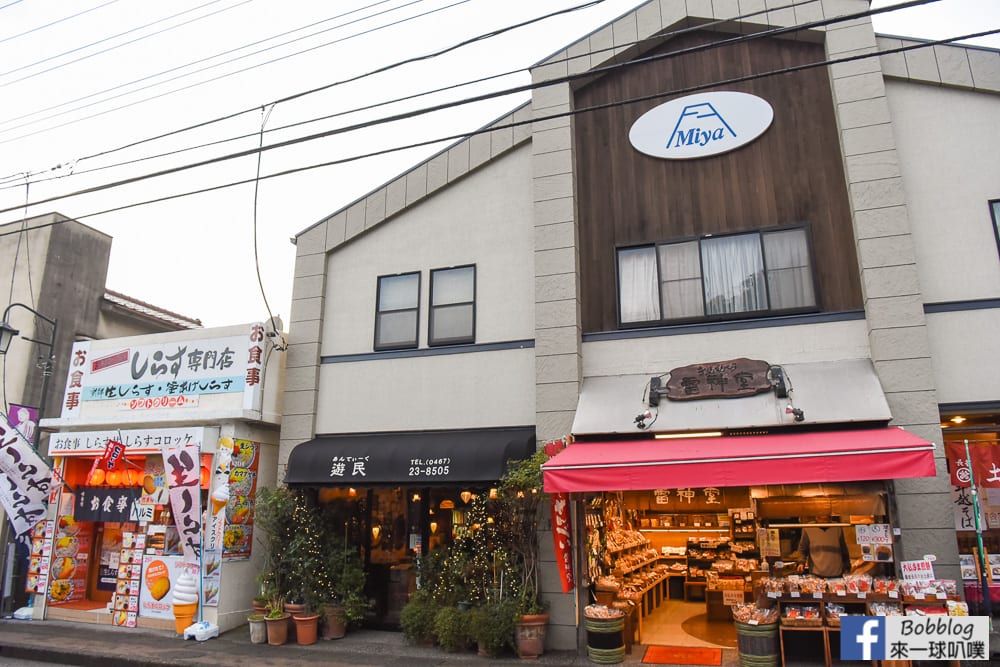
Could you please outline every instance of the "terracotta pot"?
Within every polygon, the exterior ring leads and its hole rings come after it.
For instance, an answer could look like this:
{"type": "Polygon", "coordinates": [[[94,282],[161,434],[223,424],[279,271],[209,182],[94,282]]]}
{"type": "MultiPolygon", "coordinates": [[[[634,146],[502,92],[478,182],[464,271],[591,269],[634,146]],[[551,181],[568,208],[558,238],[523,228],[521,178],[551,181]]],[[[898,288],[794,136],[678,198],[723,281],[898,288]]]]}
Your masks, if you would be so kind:
{"type": "Polygon", "coordinates": [[[516,642],[518,657],[523,659],[530,658],[537,658],[543,654],[548,620],[548,614],[537,614],[535,615],[524,615],[516,622],[516,642]]]}
{"type": "Polygon", "coordinates": [[[294,616],[299,615],[303,615],[306,609],[305,604],[290,603],[286,602],[283,607],[284,611],[290,614],[288,622],[288,641],[292,642],[296,641],[296,626],[294,620],[294,616]]]}
{"type": "Polygon", "coordinates": [[[339,605],[326,605],[324,608],[324,619],[322,635],[324,639],[330,640],[344,638],[346,631],[346,622],[343,607],[339,605]]]}
{"type": "Polygon", "coordinates": [[[266,614],[267,610],[267,601],[262,601],[255,600],[252,602],[252,606],[254,613],[259,614],[266,614]]]}
{"type": "Polygon", "coordinates": [[[299,616],[293,616],[294,623],[296,628],[296,640],[299,645],[310,645],[315,643],[317,639],[319,618],[319,614],[299,616]]]}
{"type": "Polygon", "coordinates": [[[286,643],[288,639],[288,625],[291,614],[285,613],[277,618],[266,618],[267,643],[270,645],[282,645],[286,643]]]}
{"type": "Polygon", "coordinates": [[[266,620],[261,616],[257,615],[248,618],[248,622],[250,631],[250,642],[256,644],[261,644],[267,642],[266,620]]]}

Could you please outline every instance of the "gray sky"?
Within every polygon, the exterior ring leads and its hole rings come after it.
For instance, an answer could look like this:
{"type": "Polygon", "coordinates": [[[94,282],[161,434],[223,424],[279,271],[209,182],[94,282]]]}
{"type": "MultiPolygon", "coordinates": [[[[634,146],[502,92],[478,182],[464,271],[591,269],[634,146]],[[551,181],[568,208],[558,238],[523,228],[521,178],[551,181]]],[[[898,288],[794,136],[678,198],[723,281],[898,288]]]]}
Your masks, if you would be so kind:
{"type": "MultiPolygon", "coordinates": [[[[342,0],[336,3],[305,0],[178,0],[168,3],[143,0],[0,0],[0,208],[17,208],[0,216],[0,223],[20,220],[26,203],[255,147],[264,117],[260,106],[455,45],[465,39],[562,9],[581,6],[586,0],[342,0]],[[226,121],[130,148],[106,153],[142,139],[247,110],[226,121]],[[150,157],[240,136],[234,141],[156,158],[150,157]]],[[[256,197],[252,183],[90,217],[84,216],[120,206],[255,177],[257,158],[247,157],[102,192],[31,206],[28,216],[57,210],[115,237],[107,287],[217,326],[266,318],[253,258],[255,214],[262,281],[272,311],[288,319],[294,258],[290,237],[442,148],[441,144],[262,181],[256,197]]],[[[370,120],[385,115],[529,82],[523,69],[641,3],[634,0],[605,0],[592,7],[558,17],[430,59],[267,107],[265,144],[370,120]],[[347,114],[361,107],[520,69],[516,74],[394,105],[347,114]],[[282,130],[283,126],[340,113],[334,118],[282,130]]],[[[262,175],[474,130],[528,98],[522,94],[266,152],[260,161],[262,175]]],[[[1000,27],[1000,3],[995,0],[940,0],[930,5],[874,18],[879,33],[938,39],[1000,27]]],[[[0,268],[0,287],[8,288],[9,267],[0,268]]],[[[1000,49],[996,35],[977,43],[1000,49]]],[[[875,0],[875,8],[900,1],[875,0]]]]}

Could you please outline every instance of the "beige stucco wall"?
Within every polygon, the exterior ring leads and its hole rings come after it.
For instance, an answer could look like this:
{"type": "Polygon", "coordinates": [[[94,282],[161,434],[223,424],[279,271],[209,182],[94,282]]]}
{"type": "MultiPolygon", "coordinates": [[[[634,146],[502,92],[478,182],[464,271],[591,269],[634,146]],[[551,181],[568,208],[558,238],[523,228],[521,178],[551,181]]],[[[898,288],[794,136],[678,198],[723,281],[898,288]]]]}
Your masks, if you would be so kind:
{"type": "Polygon", "coordinates": [[[915,251],[925,303],[1000,297],[1000,261],[987,201],[1000,197],[1000,121],[1000,95],[901,81],[888,80],[885,86],[892,117],[915,251]]]}
{"type": "Polygon", "coordinates": [[[321,352],[322,356],[373,352],[377,278],[382,275],[419,271],[421,275],[419,347],[427,347],[431,269],[470,264],[476,264],[476,343],[531,339],[535,333],[531,307],[532,273],[527,270],[533,243],[530,224],[530,148],[520,147],[467,176],[458,187],[448,188],[400,214],[389,225],[379,226],[327,256],[326,299],[321,352]]]}
{"type": "Polygon", "coordinates": [[[928,318],[928,329],[939,402],[943,403],[989,401],[996,401],[1000,396],[1000,379],[995,371],[1000,361],[1000,337],[996,333],[1000,328],[1000,309],[982,309],[930,314],[928,318]]]}

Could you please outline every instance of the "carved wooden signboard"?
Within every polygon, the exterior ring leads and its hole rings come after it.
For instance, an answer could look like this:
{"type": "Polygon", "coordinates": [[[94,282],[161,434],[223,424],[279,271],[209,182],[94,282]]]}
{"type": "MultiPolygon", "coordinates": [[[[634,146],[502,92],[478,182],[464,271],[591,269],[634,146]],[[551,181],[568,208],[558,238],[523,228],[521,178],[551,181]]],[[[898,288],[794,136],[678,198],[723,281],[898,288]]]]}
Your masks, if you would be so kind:
{"type": "Polygon", "coordinates": [[[769,391],[772,386],[767,374],[771,365],[767,361],[742,358],[729,360],[683,366],[671,370],[666,385],[666,397],[671,400],[688,400],[745,397],[769,391]]]}

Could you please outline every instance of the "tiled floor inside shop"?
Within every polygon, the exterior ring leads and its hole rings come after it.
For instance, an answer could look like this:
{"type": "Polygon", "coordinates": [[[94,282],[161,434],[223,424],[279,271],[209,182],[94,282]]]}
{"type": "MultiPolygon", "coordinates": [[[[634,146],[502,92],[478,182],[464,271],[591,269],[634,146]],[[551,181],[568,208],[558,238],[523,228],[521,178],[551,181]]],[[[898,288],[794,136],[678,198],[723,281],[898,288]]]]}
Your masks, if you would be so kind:
{"type": "Polygon", "coordinates": [[[643,619],[641,640],[642,644],[634,646],[628,662],[639,664],[657,664],[664,665],[677,663],[642,663],[648,646],[660,646],[702,648],[721,648],[721,663],[715,662],[709,663],[723,667],[735,667],[739,665],[735,627],[731,622],[719,621],[709,621],[706,616],[706,607],[704,602],[685,602],[677,600],[671,600],[660,605],[643,619]]]}

